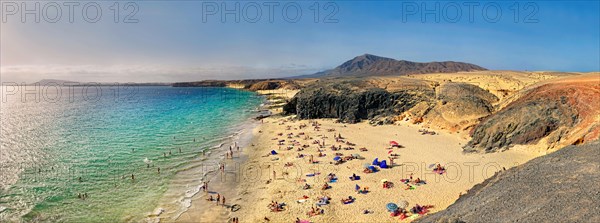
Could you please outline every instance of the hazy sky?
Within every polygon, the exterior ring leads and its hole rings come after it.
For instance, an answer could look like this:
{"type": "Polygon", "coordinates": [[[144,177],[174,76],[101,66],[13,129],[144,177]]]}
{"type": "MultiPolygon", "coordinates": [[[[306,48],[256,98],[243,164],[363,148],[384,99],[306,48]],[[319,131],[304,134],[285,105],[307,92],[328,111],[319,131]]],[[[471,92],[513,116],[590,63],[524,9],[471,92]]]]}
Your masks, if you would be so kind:
{"type": "Polygon", "coordinates": [[[162,82],[188,81],[207,79],[228,79],[278,77],[312,73],[334,67],[360,54],[369,53],[392,58],[423,62],[447,60],[469,62],[491,69],[576,71],[600,71],[600,5],[598,1],[556,1],[527,3],[510,1],[486,2],[475,2],[352,1],[327,3],[314,1],[278,2],[229,1],[225,2],[193,1],[160,1],[138,2],[129,6],[122,2],[116,8],[113,1],[98,2],[102,12],[95,23],[90,22],[96,18],[96,2],[82,2],[69,13],[70,7],[63,2],[40,1],[39,12],[40,22],[35,21],[35,1],[17,2],[2,2],[0,63],[2,81],[31,82],[46,78],[86,81],[162,82]],[[135,13],[129,23],[123,22],[131,12],[135,13]],[[24,7],[34,13],[23,15],[24,7]],[[226,9],[230,10],[231,14],[222,14],[226,9]],[[62,12],[57,18],[57,8],[62,12]],[[234,10],[239,3],[239,12],[234,10]],[[119,22],[115,23],[115,13],[119,22]]]}

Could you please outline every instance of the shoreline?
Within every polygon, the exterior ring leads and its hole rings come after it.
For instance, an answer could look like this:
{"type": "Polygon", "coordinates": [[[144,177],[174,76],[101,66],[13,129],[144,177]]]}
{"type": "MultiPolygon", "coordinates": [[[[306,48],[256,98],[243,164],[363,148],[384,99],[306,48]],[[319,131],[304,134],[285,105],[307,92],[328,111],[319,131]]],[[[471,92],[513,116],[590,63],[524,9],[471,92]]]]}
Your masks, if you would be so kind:
{"type": "Polygon", "coordinates": [[[204,218],[200,216],[213,216],[205,212],[211,207],[205,204],[205,198],[212,193],[214,197],[218,193],[229,193],[236,188],[228,182],[222,183],[219,179],[219,168],[221,163],[225,163],[227,168],[231,167],[231,163],[243,163],[247,158],[242,149],[246,147],[252,139],[253,131],[260,122],[254,118],[261,115],[265,112],[259,107],[259,109],[252,109],[252,114],[244,121],[235,125],[231,126],[228,134],[220,138],[210,139],[212,146],[205,149],[200,150],[196,158],[187,164],[188,168],[178,171],[168,184],[167,189],[163,194],[152,212],[147,212],[146,217],[140,221],[147,222],[189,222],[204,218]],[[240,151],[233,149],[234,154],[231,159],[226,156],[229,146],[233,146],[236,144],[240,147],[240,151]],[[203,191],[202,186],[205,181],[209,182],[209,194],[203,191]]]}

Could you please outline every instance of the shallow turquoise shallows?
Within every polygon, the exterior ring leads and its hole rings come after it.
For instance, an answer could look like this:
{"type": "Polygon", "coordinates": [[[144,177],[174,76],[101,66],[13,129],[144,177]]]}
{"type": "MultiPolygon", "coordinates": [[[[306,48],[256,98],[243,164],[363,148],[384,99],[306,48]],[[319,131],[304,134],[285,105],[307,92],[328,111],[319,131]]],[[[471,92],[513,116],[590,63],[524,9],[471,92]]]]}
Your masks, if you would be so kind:
{"type": "MultiPolygon", "coordinates": [[[[178,170],[184,169],[195,162],[202,151],[220,144],[254,114],[262,101],[261,97],[249,92],[226,88],[120,87],[98,87],[62,87],[60,92],[55,88],[40,88],[37,95],[5,94],[1,103],[0,162],[0,222],[26,221],[77,222],[115,222],[140,221],[155,208],[159,199],[169,186],[170,181],[178,170]]],[[[15,92],[13,88],[8,90],[4,86],[2,92],[15,92]]]]}

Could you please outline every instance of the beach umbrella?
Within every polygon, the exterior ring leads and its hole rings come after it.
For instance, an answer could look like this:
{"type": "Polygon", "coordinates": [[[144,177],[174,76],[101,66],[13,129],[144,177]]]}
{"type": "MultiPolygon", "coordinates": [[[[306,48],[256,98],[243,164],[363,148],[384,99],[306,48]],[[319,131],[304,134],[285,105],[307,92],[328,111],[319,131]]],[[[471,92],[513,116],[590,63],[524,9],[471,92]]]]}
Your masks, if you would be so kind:
{"type": "Polygon", "coordinates": [[[389,150],[388,153],[389,154],[393,152],[393,150],[389,150]]]}
{"type": "Polygon", "coordinates": [[[386,179],[382,179],[381,182],[383,183],[389,181],[386,179]]]}
{"type": "Polygon", "coordinates": [[[397,204],[399,208],[403,209],[407,208],[409,204],[408,201],[404,200],[402,200],[397,204]]]}
{"type": "Polygon", "coordinates": [[[356,184],[355,187],[356,192],[357,191],[360,190],[360,186],[356,184]]]}
{"type": "Polygon", "coordinates": [[[391,141],[389,142],[390,146],[398,146],[399,144],[395,141],[391,141]]]}
{"type": "Polygon", "coordinates": [[[433,163],[435,164],[431,164],[430,163],[429,168],[432,168],[437,164],[433,163]]]}
{"type": "Polygon", "coordinates": [[[379,161],[378,158],[375,158],[372,163],[372,165],[379,165],[379,161]]]}
{"type": "Polygon", "coordinates": [[[386,208],[389,212],[393,212],[397,210],[398,210],[398,206],[396,204],[392,203],[388,203],[386,206],[386,208]]]}
{"type": "Polygon", "coordinates": [[[332,159],[335,161],[337,161],[341,159],[341,157],[339,156],[337,156],[332,159]]]}

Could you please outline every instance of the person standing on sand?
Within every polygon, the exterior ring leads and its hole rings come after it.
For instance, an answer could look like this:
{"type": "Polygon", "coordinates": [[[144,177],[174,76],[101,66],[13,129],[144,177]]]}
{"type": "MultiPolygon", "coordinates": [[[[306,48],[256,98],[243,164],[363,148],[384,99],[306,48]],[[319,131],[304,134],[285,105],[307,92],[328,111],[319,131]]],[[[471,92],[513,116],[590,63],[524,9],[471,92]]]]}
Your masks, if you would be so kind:
{"type": "Polygon", "coordinates": [[[273,178],[275,181],[276,177],[276,171],[273,171],[273,178]]]}
{"type": "Polygon", "coordinates": [[[217,207],[219,205],[220,199],[221,198],[219,193],[218,195],[217,193],[216,203],[217,207]]]}
{"type": "Polygon", "coordinates": [[[160,167],[158,167],[157,170],[158,174],[160,174],[160,167]]]}
{"type": "Polygon", "coordinates": [[[222,198],[222,205],[225,206],[225,200],[226,200],[224,196],[222,198]]]}

